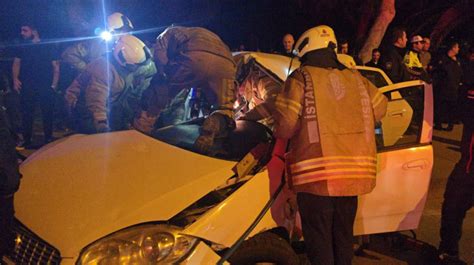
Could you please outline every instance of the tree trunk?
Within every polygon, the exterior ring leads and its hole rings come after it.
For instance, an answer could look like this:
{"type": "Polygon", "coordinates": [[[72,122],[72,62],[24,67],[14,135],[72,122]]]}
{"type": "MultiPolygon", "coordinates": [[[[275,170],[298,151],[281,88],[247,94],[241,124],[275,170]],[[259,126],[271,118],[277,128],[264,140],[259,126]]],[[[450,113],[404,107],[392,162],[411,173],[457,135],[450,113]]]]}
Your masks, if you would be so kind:
{"type": "Polygon", "coordinates": [[[359,53],[358,56],[363,63],[370,61],[371,57],[371,53],[374,48],[378,48],[380,44],[389,25],[395,16],[395,0],[382,0],[379,14],[374,23],[369,33],[369,35],[363,47],[359,53]]]}
{"type": "Polygon", "coordinates": [[[443,40],[449,33],[449,32],[468,19],[474,16],[474,1],[471,0],[459,1],[455,6],[454,6],[445,11],[441,16],[434,28],[430,36],[432,48],[435,49],[439,47],[443,40]]]}

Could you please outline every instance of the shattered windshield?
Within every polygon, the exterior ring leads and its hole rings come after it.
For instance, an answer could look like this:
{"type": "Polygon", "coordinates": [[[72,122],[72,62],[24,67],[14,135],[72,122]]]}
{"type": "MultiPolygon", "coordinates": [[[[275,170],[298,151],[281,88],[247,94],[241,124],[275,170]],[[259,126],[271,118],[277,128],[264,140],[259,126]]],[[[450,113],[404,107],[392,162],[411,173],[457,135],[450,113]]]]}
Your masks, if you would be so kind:
{"type": "MultiPolygon", "coordinates": [[[[240,121],[236,121],[236,128],[230,132],[228,136],[224,138],[216,139],[212,148],[212,154],[207,156],[232,161],[239,161],[254,147],[259,143],[270,142],[272,138],[270,130],[263,125],[257,122],[238,120],[240,121]]],[[[205,118],[198,118],[187,122],[157,129],[152,132],[152,137],[169,144],[195,153],[198,153],[194,147],[194,143],[199,135],[199,128],[205,118]]]]}

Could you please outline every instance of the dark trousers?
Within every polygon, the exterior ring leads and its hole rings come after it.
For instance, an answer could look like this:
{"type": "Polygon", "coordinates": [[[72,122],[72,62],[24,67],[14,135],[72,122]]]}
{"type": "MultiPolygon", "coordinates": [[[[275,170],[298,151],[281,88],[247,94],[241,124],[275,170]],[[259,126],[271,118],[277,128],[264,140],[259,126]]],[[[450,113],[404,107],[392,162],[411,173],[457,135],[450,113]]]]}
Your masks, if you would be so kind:
{"type": "Polygon", "coordinates": [[[444,195],[444,200],[442,206],[442,210],[440,234],[441,241],[439,248],[440,252],[445,252],[451,255],[458,255],[458,243],[461,238],[463,221],[467,212],[474,204],[474,165],[472,165],[469,173],[466,172],[466,167],[469,160],[472,136],[474,129],[474,125],[465,124],[461,144],[462,157],[449,176],[444,195]]]}
{"type": "Polygon", "coordinates": [[[353,255],[353,225],[357,209],[357,196],[339,197],[319,196],[307,193],[297,193],[297,200],[302,222],[303,233],[305,242],[307,255],[312,265],[350,265],[353,255]]]}
{"type": "Polygon", "coordinates": [[[33,126],[35,114],[35,109],[38,102],[40,107],[42,116],[43,128],[45,140],[52,139],[53,127],[54,97],[55,93],[51,88],[37,85],[33,87],[33,84],[24,84],[20,94],[22,117],[22,131],[25,142],[30,143],[33,135],[33,126]]]}
{"type": "Polygon", "coordinates": [[[14,208],[13,207],[13,196],[7,197],[2,196],[0,199],[0,264],[3,255],[7,254],[7,252],[11,250],[14,244],[13,235],[11,231],[13,223],[14,208]]]}
{"type": "Polygon", "coordinates": [[[10,120],[11,129],[16,133],[20,133],[21,131],[21,119],[20,102],[20,98],[19,94],[15,91],[11,91],[5,95],[4,102],[6,108],[6,112],[8,116],[9,122],[10,120]]]}
{"type": "Polygon", "coordinates": [[[437,121],[441,122],[438,124],[444,123],[448,123],[448,127],[449,125],[450,127],[454,125],[454,123],[458,117],[458,105],[457,101],[447,100],[441,100],[441,104],[440,108],[441,116],[439,120],[437,121]]]}

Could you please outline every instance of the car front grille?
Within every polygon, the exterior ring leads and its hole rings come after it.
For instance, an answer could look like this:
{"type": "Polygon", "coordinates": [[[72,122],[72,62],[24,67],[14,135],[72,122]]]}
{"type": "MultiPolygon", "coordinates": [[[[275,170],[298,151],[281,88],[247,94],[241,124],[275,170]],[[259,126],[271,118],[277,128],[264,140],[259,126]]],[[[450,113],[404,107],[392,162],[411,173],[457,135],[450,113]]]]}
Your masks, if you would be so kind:
{"type": "Polygon", "coordinates": [[[37,236],[31,231],[18,221],[16,219],[13,230],[15,241],[15,245],[13,250],[8,257],[17,264],[59,264],[61,260],[61,256],[59,251],[37,236]]]}

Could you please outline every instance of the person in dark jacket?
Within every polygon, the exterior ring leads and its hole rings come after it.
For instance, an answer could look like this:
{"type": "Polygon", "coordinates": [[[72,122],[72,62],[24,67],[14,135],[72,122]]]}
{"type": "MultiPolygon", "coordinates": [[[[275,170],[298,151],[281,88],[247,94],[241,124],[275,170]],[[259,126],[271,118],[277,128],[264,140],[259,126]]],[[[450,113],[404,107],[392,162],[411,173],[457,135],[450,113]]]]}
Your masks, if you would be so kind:
{"type": "Polygon", "coordinates": [[[408,70],[403,62],[403,58],[407,42],[407,35],[405,30],[401,28],[395,28],[392,33],[392,44],[387,50],[383,52],[382,61],[382,67],[393,83],[396,83],[410,80],[410,76],[408,70]]]}
{"type": "Polygon", "coordinates": [[[474,49],[471,49],[468,63],[465,67],[466,73],[463,84],[467,87],[467,92],[464,96],[464,105],[462,113],[464,128],[461,143],[461,158],[456,165],[448,179],[444,196],[444,201],[442,207],[441,225],[440,234],[441,241],[439,247],[439,258],[442,264],[463,264],[458,257],[458,246],[462,233],[462,225],[467,211],[473,207],[474,203],[474,160],[473,156],[474,152],[474,58],[474,49]]]}
{"type": "Polygon", "coordinates": [[[233,107],[236,97],[235,79],[236,71],[236,66],[229,49],[217,35],[207,29],[196,27],[189,27],[171,26],[157,37],[154,54],[158,75],[162,80],[159,86],[150,87],[150,91],[147,91],[143,106],[144,110],[139,118],[135,120],[134,127],[139,130],[147,133],[151,132],[160,113],[169,101],[183,89],[193,88],[201,88],[212,107],[212,112],[200,128],[200,134],[195,143],[196,151],[209,155],[215,139],[220,138],[225,138],[228,132],[232,130],[235,125],[233,118],[233,107]]]}
{"type": "Polygon", "coordinates": [[[371,61],[370,61],[364,65],[366,66],[380,68],[381,68],[380,58],[381,56],[380,50],[377,48],[376,48],[372,50],[372,56],[371,61]]]}
{"type": "Polygon", "coordinates": [[[451,42],[448,46],[448,51],[437,60],[434,67],[434,73],[435,109],[435,129],[445,129],[443,130],[451,131],[458,113],[458,108],[457,104],[458,102],[459,88],[462,76],[462,70],[460,62],[457,57],[456,57],[460,50],[458,42],[451,42]],[[448,123],[447,128],[443,128],[441,123],[448,123]]]}
{"type": "Polygon", "coordinates": [[[13,203],[13,195],[18,190],[20,181],[20,175],[15,147],[16,143],[16,134],[11,129],[3,103],[3,96],[0,94],[0,175],[0,264],[2,256],[6,254],[13,246],[13,237],[11,230],[13,223],[13,216],[14,212],[13,203]]]}

